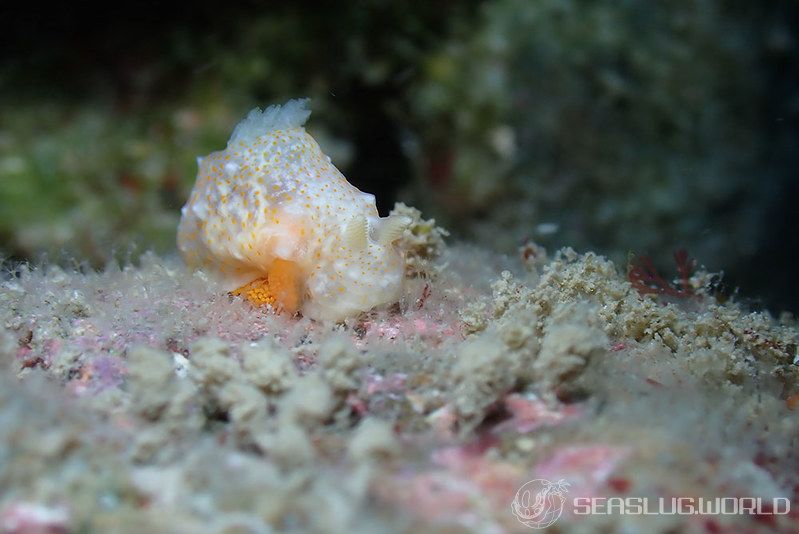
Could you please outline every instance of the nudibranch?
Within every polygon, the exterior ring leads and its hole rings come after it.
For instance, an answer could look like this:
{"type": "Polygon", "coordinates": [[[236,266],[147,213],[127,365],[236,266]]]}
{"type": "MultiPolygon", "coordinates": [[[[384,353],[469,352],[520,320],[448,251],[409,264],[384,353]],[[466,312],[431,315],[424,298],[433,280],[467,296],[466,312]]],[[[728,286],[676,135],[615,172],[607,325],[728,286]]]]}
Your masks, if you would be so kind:
{"type": "Polygon", "coordinates": [[[262,110],[254,109],[235,128],[225,149],[198,159],[198,175],[189,199],[183,209],[178,231],[178,247],[187,265],[218,273],[227,289],[257,305],[269,304],[278,311],[296,312],[318,320],[339,320],[380,305],[396,302],[400,294],[404,268],[403,257],[394,244],[410,221],[403,217],[379,217],[373,195],[362,192],[350,184],[303,126],[310,114],[307,99],[298,99],[262,110]]]}

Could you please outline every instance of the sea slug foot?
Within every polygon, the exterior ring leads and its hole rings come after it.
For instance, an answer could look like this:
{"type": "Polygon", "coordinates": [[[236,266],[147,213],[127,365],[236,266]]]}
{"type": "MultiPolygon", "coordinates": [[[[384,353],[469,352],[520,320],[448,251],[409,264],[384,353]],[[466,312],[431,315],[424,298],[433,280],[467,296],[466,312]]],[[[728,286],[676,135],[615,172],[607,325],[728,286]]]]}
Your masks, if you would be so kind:
{"type": "Polygon", "coordinates": [[[258,278],[232,291],[230,295],[243,297],[254,306],[269,305],[279,313],[286,312],[292,314],[299,310],[301,291],[297,267],[294,262],[277,259],[270,266],[265,277],[258,278]]]}

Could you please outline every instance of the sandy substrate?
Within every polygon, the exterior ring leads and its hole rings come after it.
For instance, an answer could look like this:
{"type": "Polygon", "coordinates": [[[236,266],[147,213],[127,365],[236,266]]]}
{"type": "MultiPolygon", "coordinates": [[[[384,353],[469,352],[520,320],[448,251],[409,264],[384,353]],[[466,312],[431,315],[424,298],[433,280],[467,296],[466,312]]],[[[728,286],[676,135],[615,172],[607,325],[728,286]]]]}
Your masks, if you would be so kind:
{"type": "Polygon", "coordinates": [[[799,386],[796,361],[797,328],[790,318],[751,312],[710,290],[711,276],[698,270],[676,290],[647,293],[629,282],[626,271],[601,257],[565,249],[551,256],[530,244],[519,258],[499,258],[473,246],[442,246],[432,228],[408,237],[409,275],[401,303],[332,325],[278,315],[228,296],[207,273],[189,273],[178,261],[146,255],[135,265],[96,272],[47,266],[17,270],[0,286],[0,353],[5,371],[0,379],[0,529],[4,532],[530,532],[511,511],[515,495],[524,482],[539,479],[568,484],[551,490],[543,506],[557,510],[556,494],[565,497],[562,516],[551,527],[565,531],[795,532],[799,525],[799,386]],[[577,514],[573,498],[647,497],[655,508],[661,496],[670,512],[672,498],[760,497],[760,514],[577,514]],[[793,507],[791,513],[775,515],[786,502],[793,507]]]}

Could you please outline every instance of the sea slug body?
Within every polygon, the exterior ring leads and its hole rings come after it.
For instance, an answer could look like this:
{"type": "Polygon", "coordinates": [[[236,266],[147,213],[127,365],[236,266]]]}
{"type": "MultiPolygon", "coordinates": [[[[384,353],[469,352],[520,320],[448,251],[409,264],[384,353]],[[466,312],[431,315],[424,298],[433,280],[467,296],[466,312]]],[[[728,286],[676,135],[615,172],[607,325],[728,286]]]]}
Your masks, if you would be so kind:
{"type": "Polygon", "coordinates": [[[306,316],[321,320],[338,320],[398,299],[403,278],[404,260],[394,244],[410,221],[403,217],[379,217],[373,195],[362,192],[349,183],[302,126],[310,114],[307,99],[289,101],[284,105],[252,110],[235,128],[225,149],[198,159],[199,170],[196,182],[182,213],[178,234],[178,247],[188,265],[216,272],[222,277],[227,289],[257,304],[269,304],[279,310],[300,311],[306,316]]]}

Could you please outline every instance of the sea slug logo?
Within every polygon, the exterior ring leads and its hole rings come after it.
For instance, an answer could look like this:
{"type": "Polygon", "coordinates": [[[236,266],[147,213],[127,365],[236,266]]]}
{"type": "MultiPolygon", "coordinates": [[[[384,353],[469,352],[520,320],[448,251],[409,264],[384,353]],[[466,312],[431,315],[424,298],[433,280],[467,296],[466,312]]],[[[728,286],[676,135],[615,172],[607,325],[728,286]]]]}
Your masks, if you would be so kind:
{"type": "Polygon", "coordinates": [[[562,479],[555,483],[545,479],[534,479],[524,484],[517,492],[511,506],[512,514],[523,524],[531,528],[539,529],[548,527],[560,518],[566,498],[565,494],[569,485],[566,481],[562,479]]]}

